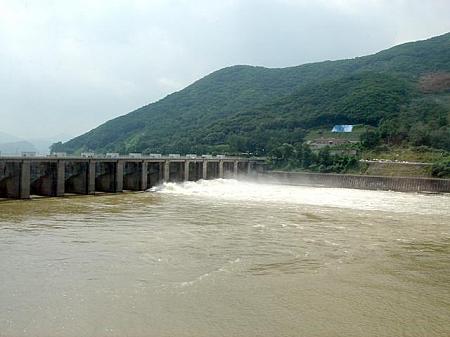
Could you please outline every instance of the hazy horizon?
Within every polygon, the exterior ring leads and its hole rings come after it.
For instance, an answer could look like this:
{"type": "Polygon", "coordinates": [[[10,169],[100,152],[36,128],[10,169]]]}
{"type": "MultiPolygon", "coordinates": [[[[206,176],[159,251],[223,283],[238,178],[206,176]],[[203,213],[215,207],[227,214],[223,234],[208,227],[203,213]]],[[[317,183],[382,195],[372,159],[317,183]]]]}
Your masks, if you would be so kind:
{"type": "Polygon", "coordinates": [[[0,131],[24,139],[49,138],[63,134],[76,136],[92,129],[104,122],[162,98],[221,68],[238,64],[271,67],[285,67],[320,61],[350,58],[371,54],[402,43],[430,38],[450,31],[450,25],[446,13],[450,12],[450,3],[446,1],[371,1],[339,0],[310,2],[305,0],[247,1],[141,1],[79,1],[75,3],[55,3],[51,1],[0,1],[0,42],[3,46],[0,55],[1,96],[2,102],[0,131]]]}

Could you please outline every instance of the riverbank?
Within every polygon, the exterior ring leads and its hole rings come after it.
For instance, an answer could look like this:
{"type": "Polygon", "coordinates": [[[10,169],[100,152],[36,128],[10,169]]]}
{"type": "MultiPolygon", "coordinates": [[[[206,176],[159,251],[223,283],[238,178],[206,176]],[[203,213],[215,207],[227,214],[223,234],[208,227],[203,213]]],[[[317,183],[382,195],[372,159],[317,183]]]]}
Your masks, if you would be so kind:
{"type": "Polygon", "coordinates": [[[403,192],[417,192],[440,193],[450,193],[450,179],[423,178],[421,177],[395,177],[387,176],[365,175],[338,174],[324,173],[289,172],[278,171],[268,171],[270,172],[260,173],[255,177],[257,181],[274,182],[286,184],[325,187],[344,188],[374,190],[387,190],[403,192]]]}

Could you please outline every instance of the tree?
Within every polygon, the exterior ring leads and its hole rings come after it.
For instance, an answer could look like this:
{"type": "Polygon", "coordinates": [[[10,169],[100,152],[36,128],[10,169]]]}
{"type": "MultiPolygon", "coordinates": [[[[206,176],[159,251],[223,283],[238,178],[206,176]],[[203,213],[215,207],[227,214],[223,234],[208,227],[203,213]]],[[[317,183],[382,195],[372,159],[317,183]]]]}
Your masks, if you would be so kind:
{"type": "Polygon", "coordinates": [[[449,178],[450,176],[450,158],[446,158],[442,160],[432,165],[432,175],[439,178],[449,178]]]}
{"type": "Polygon", "coordinates": [[[409,134],[409,139],[412,144],[416,146],[421,146],[425,145],[426,146],[430,145],[430,131],[431,131],[424,123],[420,122],[411,127],[409,134]]]}
{"type": "Polygon", "coordinates": [[[60,140],[60,142],[53,143],[50,147],[50,152],[52,153],[59,152],[63,152],[64,148],[63,144],[60,140]]]}
{"type": "Polygon", "coordinates": [[[361,145],[365,148],[370,149],[375,148],[378,144],[379,146],[381,138],[378,131],[368,130],[366,132],[362,133],[360,137],[361,145]]]}
{"type": "Polygon", "coordinates": [[[439,129],[432,131],[431,132],[429,136],[430,141],[430,145],[435,148],[443,149],[447,151],[450,151],[450,128],[448,127],[443,127],[439,129]]]}

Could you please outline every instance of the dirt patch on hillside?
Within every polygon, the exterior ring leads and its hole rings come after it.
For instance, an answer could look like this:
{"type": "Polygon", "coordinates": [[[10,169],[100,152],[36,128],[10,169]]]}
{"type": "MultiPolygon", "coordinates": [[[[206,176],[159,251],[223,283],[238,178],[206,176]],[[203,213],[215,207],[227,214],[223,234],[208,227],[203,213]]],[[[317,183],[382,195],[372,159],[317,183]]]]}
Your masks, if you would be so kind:
{"type": "Polygon", "coordinates": [[[450,73],[431,73],[433,74],[428,74],[421,77],[419,81],[420,90],[425,93],[433,93],[450,91],[450,73]]]}

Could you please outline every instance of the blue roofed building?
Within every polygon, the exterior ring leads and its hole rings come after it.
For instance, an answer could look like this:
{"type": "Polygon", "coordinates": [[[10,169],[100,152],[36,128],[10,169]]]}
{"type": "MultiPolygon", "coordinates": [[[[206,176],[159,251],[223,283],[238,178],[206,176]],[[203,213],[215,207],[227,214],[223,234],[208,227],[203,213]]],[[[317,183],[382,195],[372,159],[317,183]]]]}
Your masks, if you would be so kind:
{"type": "Polygon", "coordinates": [[[352,132],[353,128],[353,125],[335,125],[332,130],[332,132],[341,133],[347,133],[352,132]]]}

